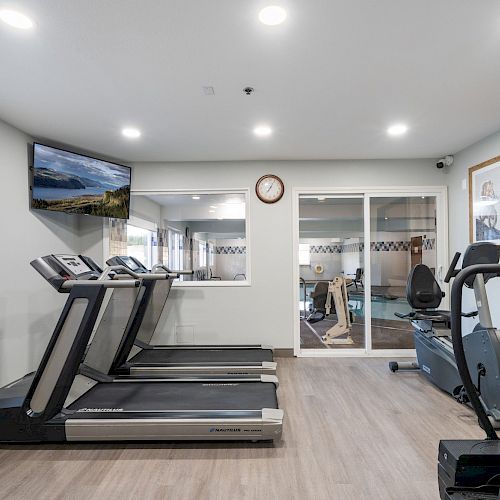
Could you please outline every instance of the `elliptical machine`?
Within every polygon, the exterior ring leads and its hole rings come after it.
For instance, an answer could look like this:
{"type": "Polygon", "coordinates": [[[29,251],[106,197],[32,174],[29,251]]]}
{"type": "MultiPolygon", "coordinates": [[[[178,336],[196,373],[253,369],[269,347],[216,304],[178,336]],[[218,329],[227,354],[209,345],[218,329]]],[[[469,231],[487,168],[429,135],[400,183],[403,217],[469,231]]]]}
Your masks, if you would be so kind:
{"type": "MultiPolygon", "coordinates": [[[[496,499],[500,497],[500,441],[495,429],[498,425],[499,418],[498,403],[498,384],[494,395],[491,385],[486,381],[500,378],[500,331],[493,327],[485,284],[490,279],[500,276],[500,264],[477,263],[464,269],[456,276],[451,295],[451,327],[454,351],[457,365],[464,389],[486,435],[486,440],[441,440],[439,445],[438,466],[438,475],[440,496],[443,500],[474,499],[496,499]],[[479,315],[480,324],[470,333],[462,337],[462,323],[461,316],[463,285],[474,289],[479,315]]],[[[469,246],[467,252],[475,250],[469,246]]]]}
{"type": "MultiPolygon", "coordinates": [[[[414,328],[414,338],[417,357],[417,362],[399,362],[391,361],[388,367],[394,372],[400,370],[421,370],[428,380],[441,389],[453,396],[461,403],[468,403],[468,396],[464,390],[456,362],[450,328],[451,324],[450,311],[440,310],[438,308],[444,295],[429,268],[423,265],[417,265],[412,270],[409,276],[407,286],[407,299],[410,305],[415,311],[405,314],[395,313],[397,317],[410,320],[414,328]]],[[[465,269],[478,263],[497,264],[499,260],[498,247],[492,243],[484,242],[470,245],[464,254],[462,268],[465,269]]],[[[488,376],[481,380],[486,400],[490,408],[496,408],[500,402],[500,379],[488,376]]],[[[459,273],[461,269],[455,269],[461,255],[458,251],[454,257],[444,281],[448,282],[459,273]]],[[[472,333],[465,337],[464,342],[468,343],[472,349],[481,350],[481,343],[472,333]]],[[[461,317],[471,317],[478,316],[478,311],[468,313],[461,313],[461,317]]],[[[482,307],[481,298],[476,296],[478,310],[482,307]]],[[[500,422],[500,411],[495,418],[500,422]]],[[[500,353],[497,361],[500,363],[500,353]]]]}

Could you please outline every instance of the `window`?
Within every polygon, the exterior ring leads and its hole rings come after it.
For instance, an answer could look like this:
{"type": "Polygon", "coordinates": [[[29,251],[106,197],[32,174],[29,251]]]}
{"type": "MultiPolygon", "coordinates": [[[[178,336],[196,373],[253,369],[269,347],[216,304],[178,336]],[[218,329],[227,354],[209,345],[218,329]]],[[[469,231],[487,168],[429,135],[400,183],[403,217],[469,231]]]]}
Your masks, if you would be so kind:
{"type": "Polygon", "coordinates": [[[299,244],[299,265],[309,266],[311,261],[310,254],[310,245],[308,244],[299,244]]]}
{"type": "Polygon", "coordinates": [[[182,275],[177,285],[192,286],[200,282],[212,286],[224,285],[244,286],[249,284],[250,273],[247,255],[247,228],[248,190],[231,191],[191,192],[152,192],[132,193],[131,208],[136,213],[147,214],[149,219],[157,221],[157,253],[161,262],[172,270],[192,270],[193,274],[182,275]]]}
{"type": "Polygon", "coordinates": [[[207,246],[205,241],[199,241],[199,266],[202,267],[206,267],[207,265],[207,246]]]}
{"type": "Polygon", "coordinates": [[[213,243],[209,243],[208,245],[209,257],[209,266],[214,266],[215,262],[215,248],[213,243]]]}
{"type": "Polygon", "coordinates": [[[184,253],[183,236],[179,231],[169,228],[168,232],[168,236],[169,260],[168,265],[169,269],[173,270],[183,270],[184,266],[184,253]]]}
{"type": "Polygon", "coordinates": [[[154,244],[156,237],[155,232],[150,230],[139,227],[129,224],[127,224],[127,255],[131,256],[137,259],[146,266],[146,268],[151,269],[153,265],[157,263],[157,259],[154,251],[152,250],[157,247],[154,244]]]}

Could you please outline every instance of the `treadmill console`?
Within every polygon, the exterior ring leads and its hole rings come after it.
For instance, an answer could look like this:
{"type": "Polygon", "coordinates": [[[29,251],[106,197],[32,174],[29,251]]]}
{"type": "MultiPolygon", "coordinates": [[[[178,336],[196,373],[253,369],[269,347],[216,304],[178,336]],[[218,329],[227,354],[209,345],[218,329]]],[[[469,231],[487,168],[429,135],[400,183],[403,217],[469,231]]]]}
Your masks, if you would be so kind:
{"type": "Polygon", "coordinates": [[[126,267],[132,271],[141,274],[145,273],[149,273],[149,270],[137,259],[133,257],[129,256],[117,256],[110,258],[107,262],[108,265],[121,265],[126,267]]]}
{"type": "Polygon", "coordinates": [[[97,265],[89,258],[77,255],[67,254],[60,254],[56,255],[49,255],[33,260],[31,264],[55,289],[61,292],[69,292],[62,287],[63,282],[69,280],[96,280],[101,274],[97,265]],[[89,263],[94,265],[90,267],[89,263]]]}
{"type": "Polygon", "coordinates": [[[82,277],[87,276],[92,273],[92,270],[78,255],[61,254],[51,256],[58,262],[61,267],[67,274],[72,279],[85,279],[82,277]]]}

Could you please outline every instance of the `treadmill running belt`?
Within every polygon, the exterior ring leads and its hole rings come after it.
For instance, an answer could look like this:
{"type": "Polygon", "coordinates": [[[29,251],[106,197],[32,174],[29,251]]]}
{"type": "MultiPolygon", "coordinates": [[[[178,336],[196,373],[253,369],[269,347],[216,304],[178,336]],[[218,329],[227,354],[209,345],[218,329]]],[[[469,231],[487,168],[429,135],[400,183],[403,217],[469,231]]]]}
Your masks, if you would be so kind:
{"type": "Polygon", "coordinates": [[[132,364],[139,363],[150,364],[183,363],[193,364],[202,363],[253,363],[266,361],[273,362],[273,352],[269,349],[200,349],[170,349],[144,349],[128,361],[132,364]]]}
{"type": "Polygon", "coordinates": [[[253,382],[209,382],[205,383],[195,382],[117,382],[97,384],[71,405],[67,409],[76,410],[88,408],[119,408],[125,411],[192,410],[260,410],[264,408],[278,408],[275,386],[273,383],[253,382]]]}

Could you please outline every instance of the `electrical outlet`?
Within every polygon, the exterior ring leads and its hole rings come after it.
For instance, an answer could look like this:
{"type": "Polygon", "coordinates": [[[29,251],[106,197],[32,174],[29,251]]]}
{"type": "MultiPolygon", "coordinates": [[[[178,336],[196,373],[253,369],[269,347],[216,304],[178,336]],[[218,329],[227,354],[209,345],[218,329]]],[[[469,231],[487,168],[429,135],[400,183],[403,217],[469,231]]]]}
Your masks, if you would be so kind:
{"type": "Polygon", "coordinates": [[[176,325],[175,332],[176,344],[189,345],[194,345],[194,333],[195,329],[194,325],[176,325]]]}

